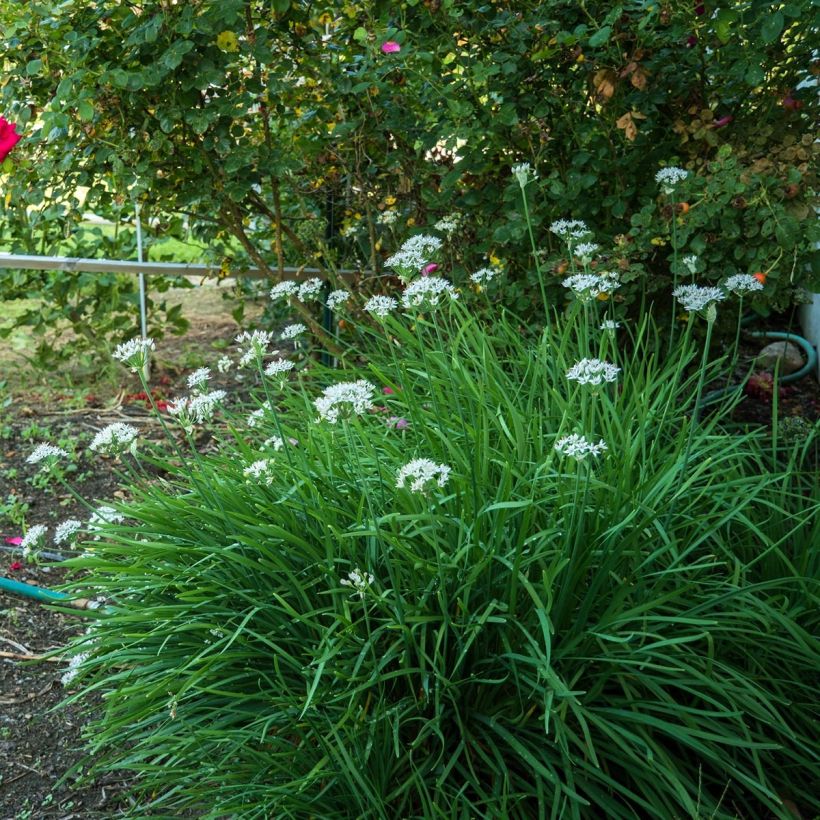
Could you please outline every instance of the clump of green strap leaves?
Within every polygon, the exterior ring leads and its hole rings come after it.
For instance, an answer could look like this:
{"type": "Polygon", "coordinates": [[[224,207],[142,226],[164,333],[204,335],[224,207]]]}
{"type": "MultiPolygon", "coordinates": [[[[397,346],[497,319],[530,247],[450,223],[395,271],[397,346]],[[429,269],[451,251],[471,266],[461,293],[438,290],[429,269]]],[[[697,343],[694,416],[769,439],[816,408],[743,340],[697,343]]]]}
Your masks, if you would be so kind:
{"type": "Polygon", "coordinates": [[[175,455],[149,446],[132,466],[159,465],[167,478],[135,481],[125,523],[108,525],[75,566],[84,571],[76,593],[105,596],[109,605],[74,649],[90,654],[79,667],[84,694],[103,694],[102,709],[88,731],[92,772],[128,770],[135,775],[135,815],[222,817],[440,817],[581,818],[789,816],[788,800],[810,815],[820,807],[806,780],[816,768],[817,585],[820,497],[813,477],[817,432],[788,443],[724,430],[724,409],[712,408],[693,429],[693,408],[702,385],[692,317],[669,357],[651,319],[613,334],[595,330],[613,306],[577,304],[533,342],[522,336],[520,318],[507,312],[493,282],[488,292],[462,287],[462,298],[425,315],[398,314],[382,324],[358,313],[359,295],[347,307],[352,339],[344,367],[328,370],[313,362],[282,379],[263,377],[261,359],[250,405],[229,410],[210,428],[217,450],[205,456],[174,430],[175,455]],[[313,401],[328,384],[363,378],[390,389],[372,412],[331,423],[318,420],[313,401]],[[451,467],[449,482],[420,494],[396,487],[398,468],[417,456],[451,467]],[[580,387],[564,378],[573,361],[591,353],[623,367],[616,384],[580,387]],[[607,442],[608,452],[578,462],[555,453],[556,439],[574,432],[607,442]],[[263,457],[273,460],[268,481],[246,476],[244,468],[263,457]],[[361,593],[343,583],[354,570],[374,578],[361,593]],[[268,402],[252,427],[246,418],[268,402]],[[273,435],[289,443],[276,451],[273,435]]]}
{"type": "MultiPolygon", "coordinates": [[[[181,213],[188,216],[193,236],[225,270],[251,263],[273,272],[285,264],[361,264],[377,268],[408,220],[428,224],[454,210],[465,215],[456,261],[474,270],[487,253],[503,254],[511,272],[509,302],[524,315],[538,286],[528,262],[526,228],[516,207],[517,192],[503,188],[511,162],[529,161],[540,175],[530,192],[536,237],[559,274],[564,261],[545,227],[556,217],[583,218],[597,225],[612,263],[627,275],[623,298],[637,302],[644,291],[668,292],[670,247],[701,256],[706,281],[735,273],[767,273],[767,292],[755,309],[782,308],[817,286],[812,192],[815,186],[814,142],[817,7],[807,0],[779,4],[754,0],[716,7],[711,3],[452,2],[448,0],[383,4],[205,0],[195,3],[44,2],[5,5],[0,13],[0,47],[4,56],[0,108],[27,136],[3,167],[5,193],[12,204],[0,216],[18,244],[29,234],[24,214],[34,208],[58,220],[57,232],[77,230],[65,210],[79,188],[88,188],[86,207],[106,217],[135,197],[175,236],[181,213]],[[661,163],[672,160],[694,172],[691,200],[658,210],[652,176],[661,163]],[[384,54],[379,46],[389,39],[400,44],[401,52],[384,54]],[[380,219],[386,209],[398,212],[395,222],[380,219]]],[[[113,290],[106,286],[86,315],[101,318],[113,290]]],[[[74,295],[89,285],[48,273],[74,295]]]]}

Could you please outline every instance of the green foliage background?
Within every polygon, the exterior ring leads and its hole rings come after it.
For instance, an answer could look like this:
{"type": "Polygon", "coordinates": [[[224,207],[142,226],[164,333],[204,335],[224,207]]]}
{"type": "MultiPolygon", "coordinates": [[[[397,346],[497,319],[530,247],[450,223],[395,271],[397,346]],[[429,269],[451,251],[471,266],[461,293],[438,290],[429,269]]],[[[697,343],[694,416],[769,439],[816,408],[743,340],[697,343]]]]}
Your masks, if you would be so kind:
{"type": "Polygon", "coordinates": [[[817,236],[812,212],[816,64],[812,51],[818,20],[817,2],[716,2],[492,2],[314,3],[249,0],[123,3],[70,1],[5,4],[0,14],[4,74],[0,80],[0,110],[19,124],[27,139],[3,165],[4,224],[17,243],[29,229],[19,212],[34,208],[69,234],[77,227],[77,188],[88,187],[86,206],[104,215],[140,198],[147,214],[188,214],[194,234],[228,265],[361,264],[378,269],[393,243],[392,228],[379,223],[379,212],[394,207],[402,216],[396,227],[428,223],[455,210],[466,216],[454,262],[475,269],[490,252],[509,263],[518,308],[526,309],[534,284],[509,166],[527,160],[540,174],[530,205],[539,240],[559,274],[562,260],[546,229],[553,219],[571,215],[601,227],[606,262],[632,272],[633,298],[668,285],[672,219],[678,219],[680,250],[703,256],[706,279],[759,270],[768,273],[768,303],[781,308],[818,282],[812,251],[817,236]],[[659,200],[653,174],[670,161],[696,172],[685,214],[659,200]],[[383,54],[379,46],[389,38],[401,44],[400,54],[383,54]]]}

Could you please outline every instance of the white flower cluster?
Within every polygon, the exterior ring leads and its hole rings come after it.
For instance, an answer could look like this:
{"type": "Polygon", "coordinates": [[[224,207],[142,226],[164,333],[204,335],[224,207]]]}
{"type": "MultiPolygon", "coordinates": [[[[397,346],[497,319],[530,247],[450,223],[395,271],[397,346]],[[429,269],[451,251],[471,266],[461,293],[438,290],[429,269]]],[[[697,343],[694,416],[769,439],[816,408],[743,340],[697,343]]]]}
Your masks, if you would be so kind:
{"type": "Polygon", "coordinates": [[[218,405],[226,398],[227,394],[225,390],[216,390],[211,392],[177,400],[173,405],[174,409],[169,404],[169,412],[174,412],[179,406],[178,415],[186,414],[193,421],[200,423],[211,420],[218,405]]]}
{"type": "Polygon", "coordinates": [[[621,369],[611,363],[595,358],[585,358],[576,363],[567,371],[566,376],[567,380],[575,381],[582,385],[598,385],[615,382],[621,369]]]}
{"type": "Polygon", "coordinates": [[[307,326],[301,323],[295,323],[286,326],[282,331],[280,337],[281,340],[291,340],[304,333],[307,331],[307,326]]]}
{"type": "Polygon", "coordinates": [[[599,248],[600,247],[597,243],[591,242],[585,242],[579,243],[573,248],[573,253],[576,257],[580,258],[583,264],[588,264],[599,248]]]}
{"type": "Polygon", "coordinates": [[[269,402],[264,402],[260,407],[249,415],[247,421],[247,425],[250,429],[256,427],[265,417],[269,412],[273,414],[273,409],[269,402]]]}
{"type": "Polygon", "coordinates": [[[434,225],[434,229],[445,234],[449,235],[455,232],[459,227],[461,223],[461,217],[457,214],[452,214],[438,220],[434,225]]]}
{"type": "Polygon", "coordinates": [[[694,275],[697,269],[698,257],[695,255],[689,255],[682,258],[682,264],[688,269],[690,273],[694,275]]]}
{"type": "Polygon", "coordinates": [[[237,336],[235,340],[240,347],[241,356],[239,362],[239,367],[245,367],[266,355],[273,338],[272,334],[266,331],[258,330],[250,332],[246,331],[237,336]]]}
{"type": "Polygon", "coordinates": [[[470,275],[470,280],[477,285],[485,285],[489,283],[499,271],[495,268],[491,267],[485,267],[470,275]]]}
{"type": "Polygon", "coordinates": [[[272,484],[275,478],[274,470],[275,462],[271,459],[260,459],[251,464],[243,470],[243,474],[246,480],[264,484],[268,486],[272,484]]]}
{"type": "Polygon", "coordinates": [[[388,209],[376,215],[376,222],[381,225],[387,226],[395,224],[398,220],[400,214],[394,209],[388,209]]]}
{"type": "Polygon", "coordinates": [[[30,527],[22,539],[20,545],[22,552],[24,558],[28,558],[39,549],[43,545],[47,531],[47,527],[43,525],[38,524],[30,527]]]}
{"type": "Polygon", "coordinates": [[[421,308],[425,309],[437,307],[440,301],[447,297],[451,300],[458,299],[458,294],[450,282],[442,277],[429,276],[417,279],[408,285],[402,295],[402,303],[406,309],[421,308]]]}
{"type": "Polygon", "coordinates": [[[136,442],[139,432],[134,426],[121,422],[116,422],[109,425],[97,433],[89,446],[92,451],[112,455],[116,455],[129,450],[132,454],[136,455],[136,442]]]}
{"type": "Polygon", "coordinates": [[[282,376],[295,367],[294,362],[280,358],[278,358],[268,364],[264,371],[265,375],[272,377],[277,376],[282,376]]]}
{"type": "MultiPolygon", "coordinates": [[[[282,449],[284,445],[283,439],[279,436],[272,436],[265,441],[264,444],[265,447],[270,447],[276,452],[282,449]]],[[[295,442],[295,439],[290,441],[295,442]]]]}
{"type": "Polygon", "coordinates": [[[274,302],[284,298],[286,299],[298,293],[299,285],[295,280],[283,280],[272,287],[269,294],[270,299],[274,302]]]}
{"type": "Polygon", "coordinates": [[[187,380],[187,384],[188,388],[194,390],[200,388],[210,379],[211,375],[210,369],[206,367],[202,367],[190,374],[187,380]]]}
{"type": "Polygon", "coordinates": [[[749,292],[762,291],[765,287],[755,276],[748,274],[736,274],[728,278],[723,284],[725,288],[736,295],[742,295],[749,292]]]}
{"type": "Polygon", "coordinates": [[[27,458],[26,462],[30,464],[34,464],[54,458],[69,457],[69,453],[65,450],[59,447],[45,443],[41,443],[35,449],[27,458]]]}
{"type": "Polygon", "coordinates": [[[333,290],[328,296],[326,302],[327,307],[332,310],[347,302],[351,294],[345,290],[333,290]]]}
{"type": "Polygon", "coordinates": [[[233,364],[232,360],[226,355],[220,358],[217,362],[217,369],[219,373],[224,374],[228,372],[232,368],[233,364]]]}
{"type": "Polygon", "coordinates": [[[397,300],[389,296],[377,295],[369,298],[363,307],[364,311],[371,313],[380,318],[386,318],[398,305],[397,300]]]}
{"type": "Polygon", "coordinates": [[[101,530],[101,525],[108,523],[119,523],[124,521],[124,516],[112,507],[103,505],[96,509],[88,519],[87,528],[90,532],[101,530]]]}
{"type": "Polygon", "coordinates": [[[420,457],[409,462],[400,469],[397,476],[396,488],[404,488],[408,479],[412,479],[409,488],[411,492],[424,492],[433,481],[440,487],[444,487],[448,480],[451,471],[451,467],[441,464],[437,464],[431,460],[420,457]]]}
{"type": "Polygon", "coordinates": [[[564,456],[573,458],[577,461],[582,461],[588,456],[597,457],[608,449],[607,445],[604,440],[600,440],[596,443],[587,439],[583,435],[573,434],[559,439],[556,443],[554,449],[560,454],[564,456]]]}
{"type": "Polygon", "coordinates": [[[418,234],[405,241],[398,251],[385,261],[386,266],[395,269],[404,274],[414,274],[427,264],[442,245],[442,240],[437,237],[422,234],[418,234]]]}
{"type": "Polygon", "coordinates": [[[346,418],[352,415],[360,415],[373,408],[373,396],[376,390],[375,386],[366,380],[359,380],[354,382],[344,382],[328,387],[323,391],[323,395],[315,400],[314,404],[319,413],[320,418],[334,424],[338,422],[339,418],[346,418]]]}
{"type": "Polygon", "coordinates": [[[347,579],[340,579],[340,585],[352,587],[361,600],[364,596],[365,592],[369,586],[373,584],[375,580],[374,576],[370,573],[362,572],[358,567],[349,573],[347,579]]]}
{"type": "Polygon", "coordinates": [[[573,291],[576,296],[584,302],[595,298],[602,294],[608,294],[620,287],[620,283],[614,274],[608,273],[601,274],[576,274],[563,280],[562,285],[573,291]]]}
{"type": "Polygon", "coordinates": [[[600,326],[600,330],[604,331],[613,332],[621,326],[619,322],[609,319],[607,319],[602,322],[600,326]]]}
{"type": "Polygon", "coordinates": [[[54,543],[59,546],[65,542],[73,543],[76,539],[75,537],[78,532],[83,529],[83,523],[76,519],[69,519],[62,522],[56,527],[54,537],[54,543]]]}
{"type": "Polygon", "coordinates": [[[560,219],[553,222],[550,227],[550,231],[563,239],[569,243],[573,240],[581,239],[590,234],[591,232],[586,223],[580,220],[572,220],[560,219]]]}
{"type": "Polygon", "coordinates": [[[72,656],[69,661],[68,667],[66,671],[61,677],[61,683],[64,687],[69,686],[79,673],[80,667],[90,656],[90,652],[83,652],[72,656]]]}
{"type": "Polygon", "coordinates": [[[671,166],[660,169],[656,174],[655,179],[658,184],[662,186],[667,193],[671,192],[678,183],[683,181],[689,176],[689,172],[676,166],[671,166]]]}
{"type": "Polygon", "coordinates": [[[677,287],[673,292],[673,297],[680,302],[684,309],[689,312],[699,312],[706,309],[715,303],[724,300],[726,296],[725,292],[721,289],[717,287],[701,286],[690,284],[677,287]]]}
{"type": "Polygon", "coordinates": [[[511,172],[522,189],[532,180],[536,179],[537,175],[529,163],[524,162],[515,165],[511,167],[511,172]]]}
{"type": "Polygon", "coordinates": [[[300,301],[304,302],[317,299],[321,292],[323,285],[321,278],[311,278],[302,283],[299,287],[297,293],[297,297],[300,301]]]}
{"type": "Polygon", "coordinates": [[[149,338],[135,338],[117,346],[114,350],[113,357],[131,366],[133,372],[136,372],[146,365],[150,351],[155,350],[155,344],[153,340],[149,338]]]}

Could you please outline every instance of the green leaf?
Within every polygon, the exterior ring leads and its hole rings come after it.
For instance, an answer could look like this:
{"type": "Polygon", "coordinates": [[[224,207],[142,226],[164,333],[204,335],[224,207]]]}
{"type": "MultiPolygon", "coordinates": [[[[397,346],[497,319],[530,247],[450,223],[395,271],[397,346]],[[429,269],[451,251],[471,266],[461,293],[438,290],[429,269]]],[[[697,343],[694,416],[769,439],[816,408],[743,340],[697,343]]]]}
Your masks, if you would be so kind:
{"type": "Polygon", "coordinates": [[[26,73],[29,77],[40,73],[42,66],[42,60],[38,59],[34,59],[27,63],[26,68],[26,73]]]}
{"type": "Polygon", "coordinates": [[[784,24],[784,14],[779,10],[773,14],[767,15],[764,19],[761,28],[761,37],[765,43],[774,43],[779,37],[782,31],[784,24]]]}
{"type": "Polygon", "coordinates": [[[94,114],[94,107],[88,100],[82,100],[77,107],[77,112],[80,119],[85,122],[92,121],[94,114]]]}
{"type": "Polygon", "coordinates": [[[727,43],[731,36],[731,27],[737,19],[737,14],[734,10],[724,8],[719,10],[715,20],[715,33],[723,44],[727,43]]]}
{"type": "Polygon", "coordinates": [[[354,41],[359,42],[365,42],[367,38],[367,31],[364,27],[359,27],[354,30],[353,37],[354,41]]]}
{"type": "Polygon", "coordinates": [[[612,30],[610,26],[603,26],[589,38],[589,45],[592,47],[597,47],[607,43],[611,35],[612,30]]]}
{"type": "Polygon", "coordinates": [[[291,4],[290,0],[273,0],[272,5],[275,12],[279,14],[283,14],[287,12],[290,8],[291,4]]]}

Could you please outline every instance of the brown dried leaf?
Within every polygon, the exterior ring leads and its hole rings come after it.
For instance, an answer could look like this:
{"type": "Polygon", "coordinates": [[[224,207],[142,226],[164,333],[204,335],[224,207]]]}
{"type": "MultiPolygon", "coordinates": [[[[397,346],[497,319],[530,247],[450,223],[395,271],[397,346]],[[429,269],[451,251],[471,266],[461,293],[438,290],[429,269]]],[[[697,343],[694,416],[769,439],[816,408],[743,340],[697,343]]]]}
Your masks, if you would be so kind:
{"type": "Polygon", "coordinates": [[[637,127],[630,112],[628,112],[621,116],[616,122],[617,127],[625,131],[625,135],[628,140],[632,141],[636,138],[637,132],[637,127]]]}
{"type": "Polygon", "coordinates": [[[646,87],[648,80],[648,75],[642,67],[638,66],[631,75],[630,80],[631,84],[637,89],[643,91],[646,87]]]}
{"type": "Polygon", "coordinates": [[[596,97],[599,102],[605,102],[612,98],[614,94],[618,78],[614,70],[609,68],[605,69],[600,69],[593,77],[592,81],[596,93],[596,97]]]}

